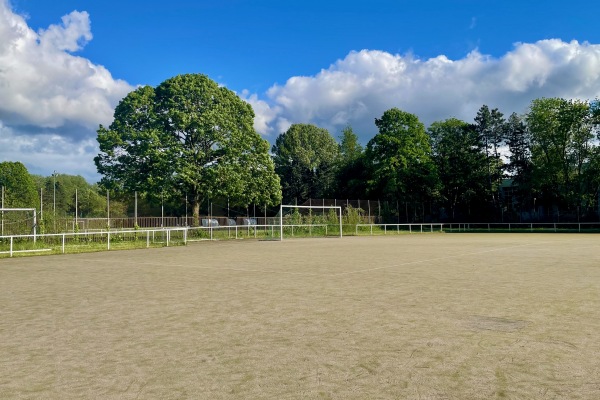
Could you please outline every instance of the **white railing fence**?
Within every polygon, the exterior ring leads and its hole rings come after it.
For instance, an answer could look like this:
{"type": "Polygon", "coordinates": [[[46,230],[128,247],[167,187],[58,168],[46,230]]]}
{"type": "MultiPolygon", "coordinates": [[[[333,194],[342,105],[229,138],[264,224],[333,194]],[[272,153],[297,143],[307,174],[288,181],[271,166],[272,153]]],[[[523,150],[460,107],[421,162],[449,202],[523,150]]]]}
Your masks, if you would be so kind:
{"type": "Polygon", "coordinates": [[[330,237],[424,233],[446,232],[450,233],[491,232],[600,232],[600,223],[424,223],[402,224],[321,224],[285,224],[218,226],[180,227],[153,229],[103,230],[52,234],[14,235],[0,236],[0,257],[6,254],[10,257],[20,253],[58,254],[97,251],[116,249],[145,248],[163,246],[185,245],[189,242],[208,240],[222,240],[250,238],[268,240],[281,240],[282,232],[285,237],[330,237]]]}

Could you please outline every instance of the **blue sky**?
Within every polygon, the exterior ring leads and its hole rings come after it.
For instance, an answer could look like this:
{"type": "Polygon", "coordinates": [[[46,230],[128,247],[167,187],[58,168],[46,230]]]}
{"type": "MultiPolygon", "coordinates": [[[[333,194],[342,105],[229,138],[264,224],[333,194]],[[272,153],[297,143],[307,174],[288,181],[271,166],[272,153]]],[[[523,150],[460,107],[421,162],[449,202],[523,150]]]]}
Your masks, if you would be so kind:
{"type": "Polygon", "coordinates": [[[593,2],[453,1],[273,1],[269,0],[193,1],[33,0],[0,0],[0,42],[19,44],[0,46],[0,161],[23,161],[32,173],[48,175],[54,170],[98,180],[92,160],[98,151],[94,136],[97,125],[111,123],[112,111],[121,98],[137,85],[156,85],[168,78],[181,73],[203,73],[250,101],[257,115],[255,127],[270,143],[293,122],[313,123],[328,129],[336,138],[344,126],[351,124],[365,144],[376,132],[373,120],[392,106],[417,114],[427,126],[432,121],[455,117],[471,121],[482,104],[500,108],[505,114],[525,112],[530,100],[541,96],[591,99],[600,95],[600,33],[596,21],[600,6],[593,2]]]}

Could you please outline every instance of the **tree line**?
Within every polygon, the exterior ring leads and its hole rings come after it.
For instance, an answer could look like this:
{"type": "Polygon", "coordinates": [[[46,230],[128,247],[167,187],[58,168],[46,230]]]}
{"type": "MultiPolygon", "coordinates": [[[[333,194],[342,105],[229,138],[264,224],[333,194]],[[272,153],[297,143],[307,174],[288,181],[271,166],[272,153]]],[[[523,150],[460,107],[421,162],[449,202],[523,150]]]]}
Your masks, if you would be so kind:
{"type": "Polygon", "coordinates": [[[278,137],[273,148],[276,170],[281,178],[284,202],[303,201],[308,198],[366,198],[383,200],[394,205],[389,220],[418,221],[520,221],[524,219],[563,220],[598,220],[600,188],[600,148],[599,143],[600,109],[598,101],[567,100],[560,98],[543,98],[532,101],[525,115],[512,114],[506,119],[500,110],[483,105],[470,123],[454,118],[434,122],[426,129],[417,116],[395,108],[386,111],[374,121],[379,131],[363,149],[351,127],[343,129],[339,145],[328,132],[312,125],[295,125],[278,137]]]}
{"type": "Polygon", "coordinates": [[[6,207],[38,205],[40,192],[45,193],[42,201],[45,211],[68,215],[106,216],[106,192],[111,195],[111,215],[131,214],[131,199],[134,192],[139,195],[140,213],[156,215],[165,205],[170,215],[182,215],[189,204],[196,222],[207,200],[242,209],[257,205],[261,208],[286,203],[302,203],[308,199],[323,198],[380,200],[391,206],[383,217],[395,221],[518,221],[524,218],[597,220],[600,183],[599,102],[548,98],[533,100],[525,114],[505,117],[500,110],[482,105],[471,123],[454,118],[434,122],[427,129],[416,115],[392,107],[374,120],[377,132],[363,147],[351,126],[344,127],[337,141],[327,130],[312,124],[293,124],[270,145],[253,128],[254,113],[250,105],[228,90],[200,73],[172,77],[156,87],[144,86],[129,93],[115,109],[114,120],[109,127],[100,126],[97,132],[100,152],[94,160],[102,179],[91,186],[83,178],[61,174],[48,177],[29,176],[22,163],[0,163],[0,185],[6,186],[6,207]],[[80,195],[75,205],[75,188],[80,195]]]}

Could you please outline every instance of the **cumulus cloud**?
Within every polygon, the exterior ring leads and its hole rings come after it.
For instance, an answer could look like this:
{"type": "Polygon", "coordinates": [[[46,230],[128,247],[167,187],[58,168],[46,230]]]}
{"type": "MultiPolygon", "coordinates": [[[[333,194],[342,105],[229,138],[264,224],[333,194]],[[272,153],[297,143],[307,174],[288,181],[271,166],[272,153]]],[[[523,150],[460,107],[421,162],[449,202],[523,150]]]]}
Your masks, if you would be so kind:
{"type": "Polygon", "coordinates": [[[259,132],[272,137],[284,131],[290,123],[313,123],[326,128],[335,135],[346,125],[350,124],[366,143],[376,132],[373,119],[380,117],[385,110],[396,107],[415,114],[427,125],[435,121],[455,117],[471,122],[482,104],[498,108],[507,115],[513,112],[524,113],[532,99],[543,97],[555,97],[592,99],[600,95],[600,45],[553,39],[529,43],[519,43],[509,52],[498,59],[475,51],[458,60],[451,60],[442,55],[429,59],[420,59],[411,55],[406,56],[373,50],[354,51],[313,76],[298,76],[288,79],[284,85],[275,85],[269,89],[264,100],[251,96],[246,97],[255,108],[258,123],[256,127],[259,132]]]}
{"type": "Polygon", "coordinates": [[[81,49],[92,38],[89,15],[85,12],[73,12],[63,17],[61,23],[34,32],[23,17],[13,12],[6,0],[0,0],[0,123],[0,160],[22,161],[26,158],[31,161],[26,164],[29,169],[42,171],[41,163],[55,163],[51,168],[67,173],[80,174],[80,165],[90,165],[89,170],[93,172],[92,158],[97,152],[96,146],[89,147],[95,139],[95,130],[99,124],[110,124],[116,103],[134,88],[124,81],[114,79],[107,69],[73,53],[81,49]],[[79,160],[79,166],[71,161],[79,160]],[[45,153],[38,153],[42,147],[45,153]],[[54,143],[62,143],[57,148],[54,143]]]}

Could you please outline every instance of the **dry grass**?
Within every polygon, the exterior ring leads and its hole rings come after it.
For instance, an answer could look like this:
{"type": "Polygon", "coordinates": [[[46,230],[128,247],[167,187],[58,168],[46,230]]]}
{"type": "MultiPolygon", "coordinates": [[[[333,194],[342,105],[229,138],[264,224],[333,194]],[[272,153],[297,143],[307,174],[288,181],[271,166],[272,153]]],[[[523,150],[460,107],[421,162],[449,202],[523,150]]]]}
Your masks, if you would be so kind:
{"type": "Polygon", "coordinates": [[[245,241],[200,243],[182,247],[0,260],[0,398],[36,399],[493,399],[600,399],[600,248],[598,235],[530,234],[426,234],[389,237],[350,237],[342,239],[303,239],[280,242],[245,241]]]}

